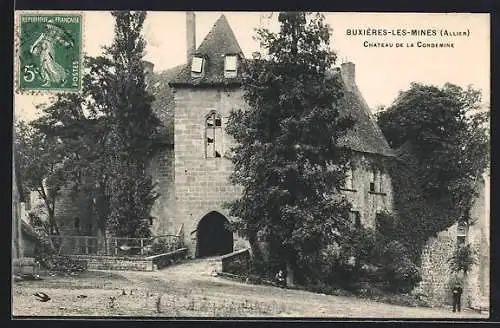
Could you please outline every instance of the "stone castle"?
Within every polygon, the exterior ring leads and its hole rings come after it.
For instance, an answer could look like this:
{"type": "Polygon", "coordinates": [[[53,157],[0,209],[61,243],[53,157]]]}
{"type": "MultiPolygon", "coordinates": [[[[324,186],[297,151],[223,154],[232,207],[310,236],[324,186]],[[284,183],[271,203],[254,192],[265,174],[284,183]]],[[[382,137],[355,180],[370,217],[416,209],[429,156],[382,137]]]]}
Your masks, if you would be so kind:
{"type": "MultiPolygon", "coordinates": [[[[228,220],[228,214],[222,205],[226,201],[234,199],[240,192],[239,187],[229,184],[228,177],[232,170],[232,164],[228,157],[232,141],[224,130],[230,110],[246,107],[241,86],[241,63],[246,60],[230,26],[224,14],[220,17],[197,49],[195,45],[195,14],[187,13],[188,64],[174,69],[178,71],[171,80],[155,82],[168,84],[173,92],[173,107],[165,110],[173,113],[173,145],[162,145],[151,161],[151,174],[159,181],[161,197],[154,208],[154,216],[158,218],[153,224],[153,230],[157,233],[176,233],[183,230],[185,242],[190,248],[193,256],[209,255],[214,252],[228,252],[246,245],[245,241],[237,236],[229,236],[224,231],[224,222],[228,220]]],[[[374,226],[377,211],[391,210],[392,200],[392,190],[390,180],[383,168],[373,166],[378,158],[394,156],[376,123],[372,119],[367,105],[355,84],[355,65],[347,62],[340,69],[347,91],[344,101],[345,114],[350,113],[356,120],[356,125],[343,142],[353,153],[353,169],[346,184],[344,192],[354,205],[352,218],[360,224],[374,226]]]]}
{"type": "MultiPolygon", "coordinates": [[[[243,98],[242,81],[242,65],[246,59],[225,16],[220,17],[200,45],[196,47],[194,13],[188,12],[186,17],[187,29],[187,63],[159,73],[153,72],[154,64],[146,62],[146,79],[149,90],[155,95],[153,110],[162,123],[162,133],[157,137],[149,163],[149,171],[157,185],[158,198],[152,210],[153,220],[151,224],[153,235],[175,234],[182,235],[192,257],[197,257],[228,252],[249,246],[247,241],[227,231],[224,224],[230,219],[223,206],[225,202],[236,198],[241,190],[227,181],[232,169],[229,152],[233,142],[224,130],[231,110],[247,106],[243,98]]],[[[341,115],[350,115],[355,121],[355,125],[340,142],[351,151],[351,169],[342,192],[353,203],[352,214],[353,224],[375,227],[375,218],[378,211],[392,211],[392,187],[390,178],[381,163],[395,156],[374,119],[355,82],[355,64],[347,62],[333,72],[341,75],[345,88],[341,115]]],[[[95,235],[96,231],[89,201],[82,195],[76,199],[62,198],[58,207],[58,215],[62,233],[95,235]]]]}
{"type": "MultiPolygon", "coordinates": [[[[196,47],[194,13],[188,11],[186,15],[187,63],[162,72],[153,72],[154,66],[151,62],[146,64],[146,77],[149,90],[155,95],[153,110],[163,123],[162,134],[158,136],[149,163],[149,171],[157,185],[158,198],[152,210],[153,219],[150,226],[154,235],[174,234],[182,236],[192,258],[228,253],[249,246],[247,241],[226,229],[225,224],[230,220],[227,210],[223,208],[224,202],[235,199],[240,192],[239,188],[229,183],[228,177],[232,169],[229,153],[233,140],[224,132],[230,110],[246,107],[241,86],[241,65],[246,59],[225,16],[220,17],[200,45],[196,47]]],[[[351,151],[351,169],[342,192],[353,203],[352,216],[353,224],[375,227],[377,213],[383,211],[392,212],[393,196],[391,180],[383,165],[384,161],[393,159],[395,155],[372,116],[369,108],[355,83],[355,65],[349,62],[343,64],[335,71],[341,75],[346,90],[341,115],[350,114],[355,120],[354,126],[341,142],[351,151]]],[[[95,235],[96,231],[88,201],[83,198],[72,200],[63,198],[58,207],[58,216],[62,233],[95,235]],[[78,224],[73,220],[78,216],[78,224]]],[[[425,254],[422,288],[434,291],[437,298],[444,297],[446,278],[440,270],[433,270],[451,250],[447,248],[440,253],[429,251],[425,254]]],[[[483,259],[478,270],[486,271],[489,266],[483,259]]],[[[456,228],[451,232],[452,245],[456,243],[456,228]]],[[[484,232],[478,240],[484,247],[484,232]]]]}

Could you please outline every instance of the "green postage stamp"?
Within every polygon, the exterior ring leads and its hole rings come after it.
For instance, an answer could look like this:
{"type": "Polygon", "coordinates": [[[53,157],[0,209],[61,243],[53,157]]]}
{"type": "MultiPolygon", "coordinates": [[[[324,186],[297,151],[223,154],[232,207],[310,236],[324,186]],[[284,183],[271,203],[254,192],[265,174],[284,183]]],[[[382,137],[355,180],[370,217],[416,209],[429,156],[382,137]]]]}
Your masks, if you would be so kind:
{"type": "Polygon", "coordinates": [[[82,65],[81,61],[82,47],[82,14],[42,13],[20,13],[18,19],[18,45],[17,58],[18,64],[16,69],[18,91],[25,92],[33,91],[78,92],[81,88],[82,65]]]}

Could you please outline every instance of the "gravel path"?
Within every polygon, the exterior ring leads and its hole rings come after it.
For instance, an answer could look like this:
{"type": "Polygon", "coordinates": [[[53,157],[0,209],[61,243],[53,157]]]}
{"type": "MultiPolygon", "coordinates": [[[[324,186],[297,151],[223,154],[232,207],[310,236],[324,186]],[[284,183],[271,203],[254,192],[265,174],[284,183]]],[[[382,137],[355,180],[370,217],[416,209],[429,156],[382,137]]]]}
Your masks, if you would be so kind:
{"type": "Polygon", "coordinates": [[[41,281],[29,281],[13,284],[13,315],[104,316],[151,316],[174,317],[183,316],[194,317],[312,317],[335,318],[383,318],[402,319],[406,318],[431,319],[443,318],[452,319],[458,318],[485,319],[489,316],[466,310],[461,313],[454,313],[446,309],[417,308],[393,305],[352,297],[333,296],[267,286],[245,284],[213,276],[212,273],[216,265],[212,258],[186,262],[155,272],[113,271],[101,271],[87,272],[75,277],[48,277],[41,281]],[[38,291],[45,291],[52,299],[45,303],[39,302],[32,294],[38,291]]]}

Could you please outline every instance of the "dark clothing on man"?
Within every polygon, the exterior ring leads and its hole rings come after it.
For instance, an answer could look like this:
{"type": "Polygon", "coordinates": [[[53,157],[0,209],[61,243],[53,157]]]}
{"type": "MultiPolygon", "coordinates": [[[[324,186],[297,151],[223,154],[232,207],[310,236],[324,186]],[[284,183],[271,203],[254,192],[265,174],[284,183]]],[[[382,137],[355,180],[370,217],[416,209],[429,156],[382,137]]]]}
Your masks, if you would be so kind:
{"type": "Polygon", "coordinates": [[[281,287],[285,287],[286,285],[286,281],[283,273],[281,270],[276,274],[275,278],[276,284],[281,287]]]}
{"type": "Polygon", "coordinates": [[[462,289],[460,286],[456,286],[452,289],[453,297],[453,312],[457,312],[455,311],[458,310],[458,312],[461,312],[461,301],[462,289]]]}

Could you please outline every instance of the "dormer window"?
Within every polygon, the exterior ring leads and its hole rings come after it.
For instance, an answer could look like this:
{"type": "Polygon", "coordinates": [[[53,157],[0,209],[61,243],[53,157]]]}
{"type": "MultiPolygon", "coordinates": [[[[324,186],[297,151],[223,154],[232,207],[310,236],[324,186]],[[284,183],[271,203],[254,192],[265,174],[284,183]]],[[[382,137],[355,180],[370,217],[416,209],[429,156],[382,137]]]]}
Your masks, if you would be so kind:
{"type": "Polygon", "coordinates": [[[237,76],[237,56],[235,55],[226,55],[225,58],[224,72],[224,76],[227,78],[233,78],[237,76]]]}
{"type": "Polygon", "coordinates": [[[204,58],[200,57],[193,57],[192,60],[191,67],[191,71],[193,75],[199,75],[202,73],[203,69],[204,62],[204,58]]]}

